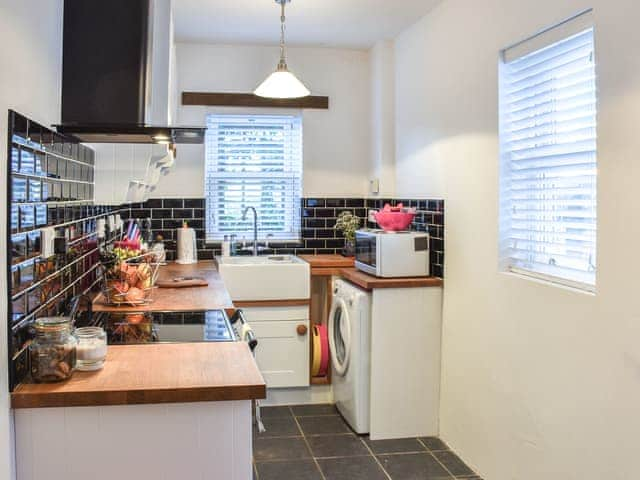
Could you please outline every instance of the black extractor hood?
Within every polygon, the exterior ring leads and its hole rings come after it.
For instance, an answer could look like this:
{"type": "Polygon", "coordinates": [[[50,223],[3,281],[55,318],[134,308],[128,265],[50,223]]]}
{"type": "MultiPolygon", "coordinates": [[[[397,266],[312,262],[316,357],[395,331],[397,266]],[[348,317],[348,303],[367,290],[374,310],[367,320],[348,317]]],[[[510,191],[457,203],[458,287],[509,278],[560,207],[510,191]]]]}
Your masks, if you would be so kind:
{"type": "Polygon", "coordinates": [[[64,0],[64,15],[61,124],[55,126],[59,132],[76,137],[79,141],[93,143],[203,143],[205,128],[172,126],[170,122],[171,88],[171,0],[64,0]]]}

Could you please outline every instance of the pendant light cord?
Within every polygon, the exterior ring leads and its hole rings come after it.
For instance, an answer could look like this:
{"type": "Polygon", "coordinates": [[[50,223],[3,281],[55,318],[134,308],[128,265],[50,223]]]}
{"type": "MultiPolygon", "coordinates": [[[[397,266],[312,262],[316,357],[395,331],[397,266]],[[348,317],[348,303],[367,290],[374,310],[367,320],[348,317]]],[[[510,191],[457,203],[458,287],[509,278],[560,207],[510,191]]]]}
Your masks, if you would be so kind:
{"type": "Polygon", "coordinates": [[[287,69],[285,49],[285,19],[286,21],[285,12],[285,8],[286,0],[278,0],[281,5],[281,28],[280,51],[281,55],[280,56],[280,61],[278,66],[278,70],[285,70],[287,69]]]}

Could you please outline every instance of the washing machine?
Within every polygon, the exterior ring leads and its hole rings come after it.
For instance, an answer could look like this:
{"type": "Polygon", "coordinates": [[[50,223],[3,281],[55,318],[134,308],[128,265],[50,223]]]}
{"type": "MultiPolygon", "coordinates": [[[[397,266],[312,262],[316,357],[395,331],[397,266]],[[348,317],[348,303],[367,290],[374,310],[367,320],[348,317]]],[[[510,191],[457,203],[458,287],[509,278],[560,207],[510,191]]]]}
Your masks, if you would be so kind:
{"type": "Polygon", "coordinates": [[[338,279],[334,282],[332,303],[328,324],[328,331],[332,370],[332,382],[335,403],[339,411],[355,432],[360,434],[369,433],[370,417],[371,300],[371,293],[361,289],[346,281],[338,279]]]}

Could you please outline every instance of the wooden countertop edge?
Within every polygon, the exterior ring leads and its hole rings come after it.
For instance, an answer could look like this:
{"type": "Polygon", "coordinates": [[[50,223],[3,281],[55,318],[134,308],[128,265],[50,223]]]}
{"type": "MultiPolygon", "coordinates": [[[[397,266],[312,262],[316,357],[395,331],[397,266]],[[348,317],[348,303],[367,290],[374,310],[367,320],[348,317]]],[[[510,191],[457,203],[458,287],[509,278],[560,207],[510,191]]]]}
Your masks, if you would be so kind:
{"type": "Polygon", "coordinates": [[[257,366],[248,345],[243,342],[201,342],[197,343],[154,343],[135,345],[119,345],[109,347],[104,369],[94,372],[76,372],[71,379],[60,383],[26,383],[19,385],[11,394],[11,408],[28,408],[183,403],[263,399],[266,395],[266,383],[257,366]]]}
{"type": "Polygon", "coordinates": [[[305,254],[297,256],[311,265],[311,269],[330,268],[343,268],[352,267],[354,263],[354,257],[345,257],[335,254],[328,254],[310,255],[305,254]]]}
{"type": "Polygon", "coordinates": [[[260,385],[230,385],[211,387],[140,389],[115,390],[98,392],[65,392],[59,393],[51,392],[44,394],[31,393],[23,394],[19,391],[14,391],[11,395],[11,407],[15,409],[34,408],[52,408],[98,406],[134,405],[149,404],[180,403],[188,403],[218,401],[233,401],[262,399],[266,398],[266,384],[260,385]]]}
{"type": "Polygon", "coordinates": [[[443,279],[438,277],[414,277],[392,278],[380,278],[369,275],[354,268],[342,268],[339,274],[344,278],[366,290],[370,290],[384,288],[410,288],[433,287],[439,287],[443,286],[443,279]]]}

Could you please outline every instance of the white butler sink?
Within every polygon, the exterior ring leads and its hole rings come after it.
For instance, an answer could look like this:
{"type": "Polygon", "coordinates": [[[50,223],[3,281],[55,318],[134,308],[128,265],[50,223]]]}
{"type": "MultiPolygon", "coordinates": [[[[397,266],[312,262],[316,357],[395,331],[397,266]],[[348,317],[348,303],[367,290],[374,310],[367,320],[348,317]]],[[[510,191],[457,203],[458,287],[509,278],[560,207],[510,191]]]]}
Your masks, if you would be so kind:
{"type": "Polygon", "coordinates": [[[310,295],[310,268],[308,263],[292,255],[275,255],[271,256],[256,256],[217,257],[219,272],[233,301],[251,301],[301,299],[308,299],[310,295]]]}

